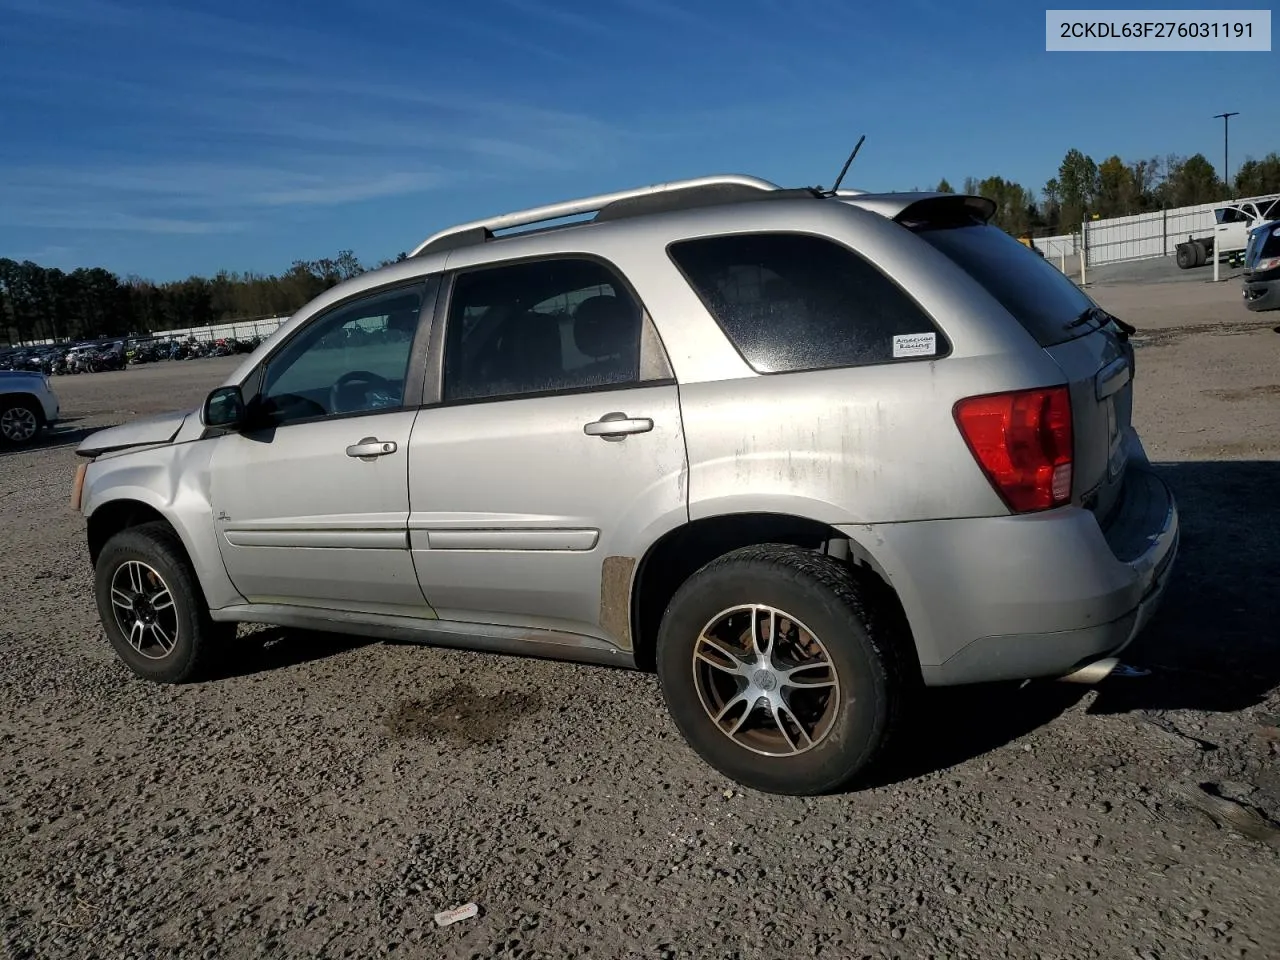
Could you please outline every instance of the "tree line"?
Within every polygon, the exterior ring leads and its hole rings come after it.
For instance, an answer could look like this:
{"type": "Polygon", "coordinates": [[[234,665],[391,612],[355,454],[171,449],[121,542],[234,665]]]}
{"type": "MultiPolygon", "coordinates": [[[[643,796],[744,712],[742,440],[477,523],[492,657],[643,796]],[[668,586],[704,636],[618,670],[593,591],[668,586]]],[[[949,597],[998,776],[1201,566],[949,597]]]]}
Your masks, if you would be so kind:
{"type": "MultiPolygon", "coordinates": [[[[0,258],[0,328],[9,344],[42,340],[84,340],[151,333],[226,322],[289,315],[317,295],[366,269],[349,249],[332,258],[294,262],[290,269],[276,276],[223,271],[210,278],[197,276],[160,284],[133,275],[122,278],[104,268],[81,268],[68,272],[27,261],[0,258]]],[[[379,263],[378,267],[406,258],[404,254],[379,263]]]]}
{"type": "MultiPolygon", "coordinates": [[[[1038,195],[1018,183],[995,175],[980,180],[970,176],[963,182],[962,193],[986,196],[998,205],[992,221],[1015,235],[1049,235],[1077,231],[1085,220],[1126,216],[1241,197],[1280,193],[1280,154],[1272,152],[1261,160],[1247,159],[1233,177],[1233,188],[1223,181],[1203,153],[1184,158],[1175,154],[1128,161],[1115,154],[1099,163],[1074,147],[1066,153],[1056,176],[1047,181],[1038,195]]],[[[942,192],[956,192],[945,178],[934,188],[942,192]]]]}
{"type": "MultiPolygon", "coordinates": [[[[0,330],[9,343],[43,340],[74,340],[150,333],[226,322],[289,315],[326,289],[367,270],[348,249],[331,258],[295,262],[281,275],[221,272],[210,278],[197,276],[160,284],[133,275],[122,278],[100,267],[68,271],[0,258],[0,330]]],[[[1100,163],[1077,149],[1068,150],[1057,172],[1037,194],[1018,183],[998,176],[965,179],[962,192],[989,197],[998,205],[993,222],[1014,235],[1071,233],[1086,219],[1123,216],[1244,196],[1280,193],[1280,154],[1272,152],[1261,160],[1246,159],[1233,178],[1234,193],[1204,155],[1154,157],[1127,162],[1114,154],[1100,163]]],[[[945,178],[935,188],[941,192],[956,192],[945,178]]],[[[377,266],[406,258],[404,253],[377,266]]]]}

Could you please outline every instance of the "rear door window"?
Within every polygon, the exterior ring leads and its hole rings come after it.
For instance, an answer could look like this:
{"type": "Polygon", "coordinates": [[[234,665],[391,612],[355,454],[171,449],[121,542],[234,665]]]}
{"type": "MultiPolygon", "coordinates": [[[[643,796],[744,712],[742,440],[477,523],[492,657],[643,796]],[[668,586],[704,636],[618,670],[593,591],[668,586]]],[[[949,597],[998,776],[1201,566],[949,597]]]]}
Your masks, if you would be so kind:
{"type": "Polygon", "coordinates": [[[716,236],[676,242],[668,246],[670,256],[746,363],[758,373],[785,373],[935,358],[949,350],[941,332],[919,306],[895,282],[850,249],[825,238],[805,234],[759,233],[716,236]]]}
{"type": "Polygon", "coordinates": [[[654,377],[642,366],[642,346],[646,323],[642,308],[613,269],[594,259],[566,257],[474,269],[458,275],[451,297],[444,360],[443,397],[446,402],[517,397],[628,386],[654,377]]]}
{"type": "Polygon", "coordinates": [[[1045,348],[1090,332],[1095,325],[1076,322],[1094,308],[1093,302],[1059,269],[999,228],[987,225],[917,227],[917,234],[963,269],[997,301],[1045,348]]]}

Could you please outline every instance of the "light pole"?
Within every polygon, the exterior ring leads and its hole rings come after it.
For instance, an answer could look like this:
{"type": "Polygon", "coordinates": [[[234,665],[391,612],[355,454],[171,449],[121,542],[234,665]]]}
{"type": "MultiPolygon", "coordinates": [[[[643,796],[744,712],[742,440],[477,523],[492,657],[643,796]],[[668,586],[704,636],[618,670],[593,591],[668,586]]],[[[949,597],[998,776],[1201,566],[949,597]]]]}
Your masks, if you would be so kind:
{"type": "Polygon", "coordinates": [[[1229,176],[1229,118],[1238,114],[1240,112],[1230,112],[1214,116],[1224,120],[1224,182],[1227,188],[1229,196],[1233,194],[1229,176]]]}

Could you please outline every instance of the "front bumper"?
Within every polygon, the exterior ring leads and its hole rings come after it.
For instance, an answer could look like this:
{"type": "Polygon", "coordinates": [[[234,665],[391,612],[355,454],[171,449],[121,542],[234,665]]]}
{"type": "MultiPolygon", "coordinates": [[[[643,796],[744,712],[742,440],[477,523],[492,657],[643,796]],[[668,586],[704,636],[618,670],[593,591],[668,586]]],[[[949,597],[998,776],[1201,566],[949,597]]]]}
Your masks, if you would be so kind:
{"type": "Polygon", "coordinates": [[[60,402],[58,396],[49,385],[45,384],[35,393],[42,407],[46,427],[52,427],[60,419],[60,402]]]}
{"type": "Polygon", "coordinates": [[[925,684],[937,686],[1063,676],[1091,661],[1123,651],[1142,631],[1158,609],[1172,573],[1180,539],[1179,513],[1172,492],[1144,461],[1132,461],[1123,493],[1105,529],[1089,510],[1073,507],[1032,515],[881,525],[847,531],[862,543],[867,530],[874,531],[866,545],[898,593],[913,634],[925,684]]]}
{"type": "Polygon", "coordinates": [[[1249,311],[1260,312],[1280,310],[1280,278],[1261,281],[1249,281],[1245,282],[1242,293],[1244,305],[1249,311]]]}

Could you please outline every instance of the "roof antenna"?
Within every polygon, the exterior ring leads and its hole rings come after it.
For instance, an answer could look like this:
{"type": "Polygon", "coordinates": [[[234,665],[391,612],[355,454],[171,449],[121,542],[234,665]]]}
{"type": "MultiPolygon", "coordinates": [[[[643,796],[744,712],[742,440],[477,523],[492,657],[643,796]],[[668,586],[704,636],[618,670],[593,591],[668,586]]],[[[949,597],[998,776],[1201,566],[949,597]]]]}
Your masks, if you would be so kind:
{"type": "Polygon", "coordinates": [[[855,157],[866,138],[864,133],[860,138],[845,163],[828,195],[832,197],[836,195],[843,180],[855,157]]]}

